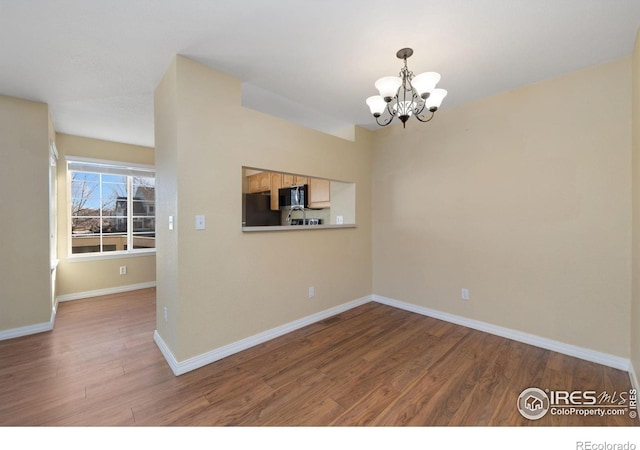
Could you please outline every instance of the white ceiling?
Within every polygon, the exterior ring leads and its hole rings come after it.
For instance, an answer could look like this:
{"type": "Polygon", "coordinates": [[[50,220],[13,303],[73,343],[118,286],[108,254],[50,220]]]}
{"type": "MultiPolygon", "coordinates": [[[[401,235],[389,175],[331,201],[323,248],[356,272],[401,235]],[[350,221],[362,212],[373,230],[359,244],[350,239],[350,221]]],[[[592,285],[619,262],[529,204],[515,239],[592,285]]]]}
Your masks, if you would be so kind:
{"type": "Polygon", "coordinates": [[[0,0],[0,94],[48,102],[56,131],[114,141],[153,146],[153,91],[175,54],[182,54],[242,80],[244,105],[327,131],[354,124],[373,128],[375,124],[363,100],[374,93],[373,81],[384,75],[397,75],[402,63],[394,54],[403,46],[415,49],[408,66],[413,72],[438,71],[443,76],[439,86],[449,90],[443,109],[631,54],[640,19],[640,0],[405,0],[401,2],[369,0],[0,0]]]}

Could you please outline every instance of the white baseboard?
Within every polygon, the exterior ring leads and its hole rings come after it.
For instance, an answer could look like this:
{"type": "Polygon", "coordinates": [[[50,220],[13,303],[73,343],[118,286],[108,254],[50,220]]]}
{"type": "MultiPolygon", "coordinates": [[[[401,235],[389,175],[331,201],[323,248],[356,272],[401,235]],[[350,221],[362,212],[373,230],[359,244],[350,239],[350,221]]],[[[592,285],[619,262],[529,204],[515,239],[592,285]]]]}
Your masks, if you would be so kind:
{"type": "Polygon", "coordinates": [[[531,334],[448,313],[376,295],[370,295],[300,319],[196,356],[183,361],[178,361],[156,330],[154,334],[154,339],[174,374],[178,376],[229,356],[303,327],[372,301],[463,326],[531,345],[628,372],[634,389],[638,389],[638,381],[632,364],[629,359],[561,342],[531,334]]]}
{"type": "Polygon", "coordinates": [[[377,302],[412,312],[453,323],[506,338],[549,350],[621,370],[629,371],[631,366],[629,359],[584,348],[523,332],[464,317],[380,296],[372,295],[373,300],[377,302]]]}
{"type": "Polygon", "coordinates": [[[262,343],[291,332],[303,327],[356,307],[367,303],[372,300],[372,296],[367,296],[305,317],[272,329],[263,332],[193,357],[183,361],[177,361],[170,349],[162,339],[157,330],[154,333],[154,340],[176,376],[186,373],[262,343]]]}
{"type": "Polygon", "coordinates": [[[173,372],[176,376],[181,374],[183,374],[179,372],[179,362],[178,362],[170,349],[161,337],[156,329],[154,332],[154,341],[160,350],[165,359],[173,372]]]}
{"type": "Polygon", "coordinates": [[[636,392],[640,392],[640,385],[638,382],[637,374],[634,367],[633,362],[630,362],[629,367],[629,377],[631,382],[632,388],[636,390],[636,392]]]}
{"type": "Polygon", "coordinates": [[[38,333],[45,332],[53,330],[54,325],[55,321],[56,310],[52,309],[50,320],[51,321],[42,323],[20,327],[12,329],[4,330],[0,331],[0,340],[6,340],[38,333]]]}
{"type": "Polygon", "coordinates": [[[155,287],[157,282],[153,281],[152,282],[148,282],[116,287],[95,290],[75,293],[62,295],[56,297],[56,302],[61,302],[84,299],[87,298],[127,292],[142,289],[155,287]]]}

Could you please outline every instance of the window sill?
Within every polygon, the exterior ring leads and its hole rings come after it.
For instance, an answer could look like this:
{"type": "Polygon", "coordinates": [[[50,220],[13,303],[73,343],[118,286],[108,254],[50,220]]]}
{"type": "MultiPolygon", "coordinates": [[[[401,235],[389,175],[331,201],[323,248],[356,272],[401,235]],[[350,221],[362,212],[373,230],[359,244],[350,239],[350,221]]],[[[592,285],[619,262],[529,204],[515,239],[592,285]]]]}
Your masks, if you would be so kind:
{"type": "Polygon", "coordinates": [[[117,259],[139,257],[156,256],[156,250],[152,249],[154,250],[130,252],[114,252],[99,254],[75,254],[68,257],[67,260],[72,263],[79,262],[97,261],[102,260],[117,259]]]}

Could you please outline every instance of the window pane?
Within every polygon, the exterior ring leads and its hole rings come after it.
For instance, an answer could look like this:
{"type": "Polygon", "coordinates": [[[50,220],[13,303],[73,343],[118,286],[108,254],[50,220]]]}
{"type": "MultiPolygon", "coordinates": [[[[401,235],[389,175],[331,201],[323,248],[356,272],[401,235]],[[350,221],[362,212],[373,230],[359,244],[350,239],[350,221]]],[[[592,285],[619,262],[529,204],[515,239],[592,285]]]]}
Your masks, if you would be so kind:
{"type": "Polygon", "coordinates": [[[77,235],[97,233],[100,231],[100,217],[90,216],[88,217],[72,217],[72,234],[77,235]]]}
{"type": "Polygon", "coordinates": [[[81,253],[87,253],[96,252],[100,251],[100,239],[99,235],[83,235],[79,236],[72,236],[72,254],[81,253]]]}
{"type": "Polygon", "coordinates": [[[116,175],[106,174],[102,174],[102,182],[105,183],[113,183],[124,184],[126,185],[127,180],[127,176],[116,175]]]}
{"type": "Polygon", "coordinates": [[[155,178],[151,177],[136,176],[135,178],[134,176],[132,182],[133,186],[133,190],[137,197],[137,189],[140,187],[147,188],[154,191],[155,185],[155,178]]]}
{"type": "Polygon", "coordinates": [[[126,215],[127,213],[126,209],[127,203],[127,187],[126,183],[106,183],[102,182],[102,211],[103,215],[111,216],[116,215],[126,215]]]}
{"type": "Polygon", "coordinates": [[[155,179],[146,177],[134,177],[132,183],[133,195],[133,199],[137,201],[146,202],[155,202],[155,179]]]}
{"type": "Polygon", "coordinates": [[[98,199],[90,199],[74,199],[72,203],[72,215],[81,216],[100,216],[100,204],[98,199]]]}
{"type": "Polygon", "coordinates": [[[90,182],[82,180],[73,180],[72,183],[72,191],[71,189],[72,198],[76,199],[80,199],[92,197],[95,198],[99,198],[100,193],[99,188],[99,183],[95,182],[90,182]]]}
{"type": "Polygon", "coordinates": [[[116,233],[112,234],[103,234],[102,239],[102,243],[103,247],[102,251],[106,252],[115,251],[122,251],[127,250],[127,235],[123,233],[116,233]]]}
{"type": "Polygon", "coordinates": [[[133,203],[133,216],[155,216],[155,202],[151,201],[140,201],[134,198],[133,203]]]}
{"type": "Polygon", "coordinates": [[[111,233],[115,232],[122,233],[126,233],[128,230],[128,220],[126,216],[116,216],[108,218],[110,225],[109,229],[104,231],[106,233],[111,233]]]}
{"type": "Polygon", "coordinates": [[[134,235],[133,240],[133,249],[143,249],[147,248],[151,249],[155,248],[155,237],[153,236],[138,235],[134,235]]]}
{"type": "Polygon", "coordinates": [[[155,248],[155,217],[133,217],[133,244],[134,248],[155,248]]]}
{"type": "Polygon", "coordinates": [[[133,232],[135,233],[144,232],[148,234],[150,233],[155,234],[155,218],[141,217],[133,217],[133,232]]]}
{"type": "Polygon", "coordinates": [[[100,192],[99,175],[90,173],[76,172],[72,174],[71,193],[71,197],[72,201],[71,208],[73,215],[95,215],[99,214],[100,202],[100,192]]]}
{"type": "Polygon", "coordinates": [[[155,248],[155,177],[129,176],[109,173],[109,168],[105,164],[103,173],[70,170],[71,188],[71,250],[72,254],[128,251],[128,240],[131,239],[134,249],[155,248]],[[132,192],[128,192],[129,181],[133,188],[132,192]],[[130,201],[132,205],[132,211],[127,210],[130,201]]]}
{"type": "Polygon", "coordinates": [[[98,252],[100,251],[100,246],[98,245],[89,245],[85,246],[73,246],[72,249],[72,253],[75,254],[89,253],[98,252]]]}
{"type": "Polygon", "coordinates": [[[99,173],[87,172],[76,171],[72,172],[72,181],[77,181],[82,180],[88,182],[94,182],[96,183],[100,181],[100,175],[99,173]]]}
{"type": "Polygon", "coordinates": [[[134,249],[149,248],[155,248],[155,179],[150,177],[134,177],[132,182],[133,198],[133,245],[134,249]]]}

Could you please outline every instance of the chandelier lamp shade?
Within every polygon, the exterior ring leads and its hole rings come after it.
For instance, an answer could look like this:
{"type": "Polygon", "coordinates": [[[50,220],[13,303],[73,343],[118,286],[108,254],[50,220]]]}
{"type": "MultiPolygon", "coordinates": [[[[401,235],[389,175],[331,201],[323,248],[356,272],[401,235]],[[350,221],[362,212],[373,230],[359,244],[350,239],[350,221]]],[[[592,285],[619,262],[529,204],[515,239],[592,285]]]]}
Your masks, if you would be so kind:
{"type": "Polygon", "coordinates": [[[438,109],[447,94],[447,90],[435,88],[441,77],[437,72],[426,72],[415,75],[408,69],[407,60],[413,53],[412,48],[404,48],[395,53],[398,58],[404,60],[404,66],[399,73],[399,76],[387,76],[379,79],[374,83],[379,95],[369,97],[366,101],[379,126],[388,126],[397,116],[405,127],[408,119],[412,116],[422,122],[427,122],[433,119],[435,113],[438,109]]]}

